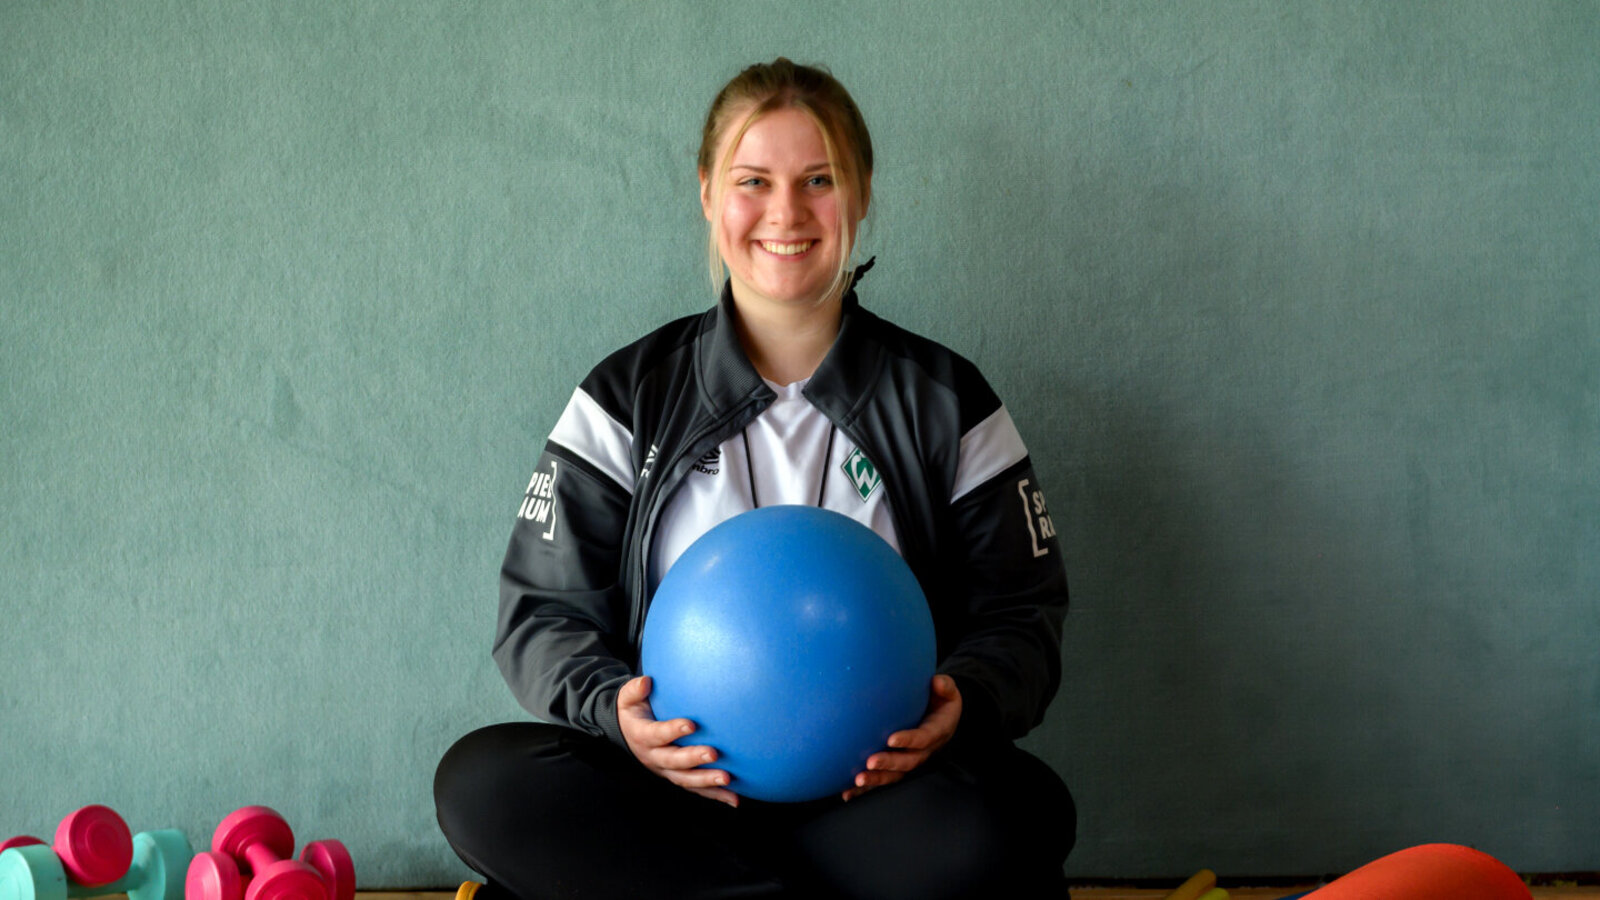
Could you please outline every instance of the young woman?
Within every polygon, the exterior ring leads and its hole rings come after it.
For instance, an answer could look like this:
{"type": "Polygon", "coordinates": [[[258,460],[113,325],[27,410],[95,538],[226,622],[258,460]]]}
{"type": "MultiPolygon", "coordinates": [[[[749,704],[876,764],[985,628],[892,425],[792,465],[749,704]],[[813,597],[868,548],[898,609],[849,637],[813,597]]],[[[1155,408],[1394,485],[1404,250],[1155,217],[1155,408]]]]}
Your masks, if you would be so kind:
{"type": "Polygon", "coordinates": [[[487,879],[479,894],[523,897],[863,897],[1066,896],[1060,868],[1075,837],[1075,813],[1068,790],[1047,766],[1010,743],[1038,723],[1058,685],[1060,628],[1068,599],[1060,549],[1024,446],[1004,407],[971,363],[862,309],[853,290],[872,263],[852,266],[851,251],[871,198],[872,149],[865,123],[849,94],[826,72],[780,59],[745,69],[720,92],[708,113],[698,162],[713,281],[723,289],[715,309],[667,325],[601,362],[579,386],[553,431],[527,489],[504,563],[495,658],[519,702],[547,723],[510,723],[473,732],[447,753],[434,783],[439,822],[459,856],[487,879]],[[741,798],[710,747],[694,744],[692,721],[653,719],[648,678],[635,677],[640,636],[651,593],[678,555],[711,526],[758,505],[819,505],[864,522],[897,549],[922,584],[936,625],[939,663],[921,725],[892,735],[842,796],[803,804],[766,804],[741,798]]]}

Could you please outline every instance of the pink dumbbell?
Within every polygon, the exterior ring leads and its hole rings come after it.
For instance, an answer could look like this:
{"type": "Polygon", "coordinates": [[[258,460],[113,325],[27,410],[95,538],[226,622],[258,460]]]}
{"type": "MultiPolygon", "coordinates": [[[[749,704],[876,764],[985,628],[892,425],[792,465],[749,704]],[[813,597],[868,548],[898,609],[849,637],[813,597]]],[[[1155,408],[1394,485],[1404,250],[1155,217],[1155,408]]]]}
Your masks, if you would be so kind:
{"type": "Polygon", "coordinates": [[[291,859],[294,843],[292,829],[276,811],[264,806],[250,806],[234,811],[221,822],[214,833],[212,851],[196,855],[189,868],[186,883],[186,900],[353,900],[355,889],[353,862],[343,843],[333,840],[317,841],[305,847],[300,860],[291,859]],[[241,864],[251,872],[248,881],[241,875],[241,864]]]}
{"type": "MultiPolygon", "coordinates": [[[[104,806],[90,805],[69,814],[57,827],[52,848],[59,858],[66,873],[74,882],[85,887],[96,887],[114,882],[128,872],[133,858],[132,834],[119,814],[104,806]]],[[[43,841],[30,836],[18,836],[0,843],[0,852],[15,846],[43,845],[43,841]]]]}

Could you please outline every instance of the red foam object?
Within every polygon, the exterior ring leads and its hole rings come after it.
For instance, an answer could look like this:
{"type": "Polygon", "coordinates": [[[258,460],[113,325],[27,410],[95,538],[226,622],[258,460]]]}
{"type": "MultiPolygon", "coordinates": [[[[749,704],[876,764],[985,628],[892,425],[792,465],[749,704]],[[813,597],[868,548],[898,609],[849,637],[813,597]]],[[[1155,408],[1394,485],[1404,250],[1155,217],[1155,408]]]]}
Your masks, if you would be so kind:
{"type": "Polygon", "coordinates": [[[316,870],[326,886],[328,900],[354,900],[356,883],[352,858],[342,842],[335,840],[324,840],[308,844],[302,852],[301,860],[316,870]]]}
{"type": "MultiPolygon", "coordinates": [[[[230,857],[251,870],[246,883],[243,900],[331,900],[330,893],[321,876],[309,863],[290,859],[294,845],[293,833],[286,821],[273,809],[263,806],[248,806],[235,811],[223,819],[213,836],[213,851],[230,857]]],[[[220,900],[223,889],[217,888],[207,900],[220,900]]]]}
{"type": "Polygon", "coordinates": [[[117,880],[129,871],[133,855],[132,835],[124,821],[118,814],[105,806],[90,805],[69,814],[60,824],[55,835],[54,848],[69,876],[78,884],[88,887],[102,886],[117,880]]]}
{"type": "Polygon", "coordinates": [[[1448,844],[1428,844],[1405,849],[1373,861],[1306,895],[1305,900],[1465,900],[1531,900],[1530,890],[1511,869],[1488,854],[1463,846],[1448,844]]]}
{"type": "Polygon", "coordinates": [[[186,873],[185,900],[242,900],[244,893],[244,880],[233,858],[215,851],[206,851],[194,856],[186,873]]]}

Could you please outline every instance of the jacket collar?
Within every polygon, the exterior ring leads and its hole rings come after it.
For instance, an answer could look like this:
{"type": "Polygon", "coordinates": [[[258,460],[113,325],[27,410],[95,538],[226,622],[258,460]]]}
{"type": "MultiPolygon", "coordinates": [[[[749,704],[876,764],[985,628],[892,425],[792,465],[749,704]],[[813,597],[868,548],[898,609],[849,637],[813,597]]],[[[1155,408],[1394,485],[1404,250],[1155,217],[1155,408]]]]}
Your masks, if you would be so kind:
{"type": "Polygon", "coordinates": [[[699,372],[698,380],[709,408],[717,415],[753,399],[770,400],[774,395],[750,362],[742,347],[737,332],[730,280],[724,284],[717,306],[703,316],[701,335],[696,345],[696,361],[699,372]]]}
{"type": "Polygon", "coordinates": [[[852,424],[856,413],[870,398],[877,387],[886,356],[881,340],[882,320],[859,304],[854,287],[875,262],[875,257],[855,269],[849,291],[844,298],[840,329],[833,345],[803,391],[803,395],[834,422],[846,427],[852,424]]]}
{"type": "MultiPolygon", "coordinates": [[[[802,393],[833,420],[845,424],[855,409],[866,399],[882,365],[882,349],[876,339],[879,318],[860,307],[854,287],[875,263],[875,257],[856,267],[843,301],[839,335],[802,393]]],[[[730,281],[725,283],[716,308],[706,314],[696,352],[701,384],[710,407],[718,413],[752,400],[770,401],[775,396],[747,357],[738,338],[730,281]]]]}

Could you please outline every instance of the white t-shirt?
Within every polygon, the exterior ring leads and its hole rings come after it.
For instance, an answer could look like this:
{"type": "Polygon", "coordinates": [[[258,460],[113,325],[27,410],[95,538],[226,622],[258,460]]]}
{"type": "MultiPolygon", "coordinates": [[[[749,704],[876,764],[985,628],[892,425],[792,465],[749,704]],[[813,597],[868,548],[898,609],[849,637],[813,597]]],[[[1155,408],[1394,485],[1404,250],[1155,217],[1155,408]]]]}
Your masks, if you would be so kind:
{"type": "Polygon", "coordinates": [[[652,591],[673,563],[696,539],[720,522],[753,508],[789,504],[819,506],[844,514],[871,528],[899,552],[886,492],[872,462],[814,406],[801,394],[808,379],[783,386],[768,382],[778,398],[743,430],[697,461],[667,503],[655,530],[649,564],[652,591]]]}

